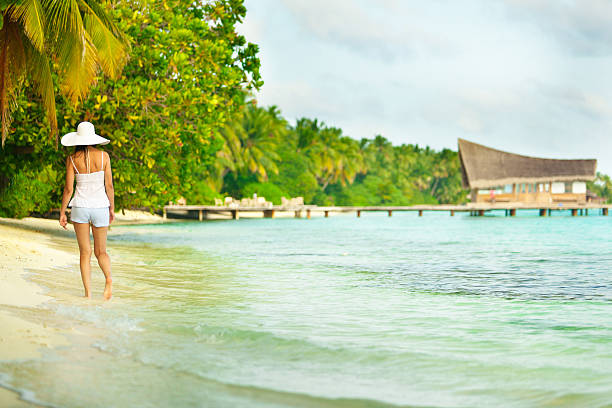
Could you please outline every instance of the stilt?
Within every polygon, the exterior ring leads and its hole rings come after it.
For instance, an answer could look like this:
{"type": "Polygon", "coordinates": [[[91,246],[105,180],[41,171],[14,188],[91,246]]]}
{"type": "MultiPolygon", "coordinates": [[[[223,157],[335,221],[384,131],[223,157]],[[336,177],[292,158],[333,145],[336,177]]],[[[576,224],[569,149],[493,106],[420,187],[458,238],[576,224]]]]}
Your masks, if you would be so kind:
{"type": "Polygon", "coordinates": [[[388,210],[388,216],[391,217],[392,215],[392,210],[388,210]]]}
{"type": "Polygon", "coordinates": [[[547,211],[548,213],[549,218],[552,214],[552,209],[548,209],[547,211]]]}
{"type": "Polygon", "coordinates": [[[231,210],[232,218],[233,219],[238,220],[239,218],[239,211],[237,210],[231,210]]]}
{"type": "Polygon", "coordinates": [[[571,214],[572,216],[576,216],[578,212],[578,210],[576,209],[571,209],[571,214]]]}
{"type": "Polygon", "coordinates": [[[296,218],[301,218],[301,210],[298,210],[294,212],[295,219],[296,218]]]}
{"type": "Polygon", "coordinates": [[[419,210],[418,213],[419,217],[422,217],[423,213],[423,210],[419,210]]]}
{"type": "Polygon", "coordinates": [[[546,210],[544,209],[540,209],[539,212],[539,216],[543,217],[546,216],[546,210]]]}
{"type": "Polygon", "coordinates": [[[588,216],[588,209],[584,209],[584,215],[587,216],[588,216]]]}
{"type": "Polygon", "coordinates": [[[356,216],[359,217],[361,216],[361,210],[357,210],[356,212],[356,216]]]}
{"type": "Polygon", "coordinates": [[[163,219],[167,219],[167,212],[165,208],[163,210],[163,219]]]}
{"type": "Polygon", "coordinates": [[[275,210],[264,210],[263,212],[264,218],[274,218],[275,216],[275,210]]]}
{"type": "Polygon", "coordinates": [[[450,211],[450,216],[454,216],[455,215],[455,211],[453,210],[450,211]]]}
{"type": "Polygon", "coordinates": [[[602,208],[602,211],[604,216],[608,216],[608,208],[604,208],[606,207],[602,208]]]}
{"type": "Polygon", "coordinates": [[[484,216],[485,211],[483,210],[478,210],[478,215],[480,216],[484,216]]]}
{"type": "Polygon", "coordinates": [[[309,209],[306,210],[307,219],[311,219],[311,210],[309,209]]]}
{"type": "Polygon", "coordinates": [[[200,221],[204,220],[203,219],[203,210],[199,210],[198,213],[199,222],[200,221]]]}
{"type": "Polygon", "coordinates": [[[579,211],[579,215],[582,216],[583,215],[583,211],[581,208],[579,211]]]}
{"type": "Polygon", "coordinates": [[[324,217],[327,218],[329,217],[329,211],[325,210],[327,211],[324,211],[324,217]]]}
{"type": "Polygon", "coordinates": [[[512,208],[514,209],[510,209],[510,216],[514,217],[515,215],[516,217],[516,209],[512,208]]]}

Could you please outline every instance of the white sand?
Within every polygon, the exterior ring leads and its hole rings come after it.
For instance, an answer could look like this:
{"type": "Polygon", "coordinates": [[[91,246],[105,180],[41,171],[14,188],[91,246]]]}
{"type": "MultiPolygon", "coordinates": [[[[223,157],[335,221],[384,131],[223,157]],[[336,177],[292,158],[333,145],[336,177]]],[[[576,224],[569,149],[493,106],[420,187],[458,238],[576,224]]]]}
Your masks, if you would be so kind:
{"type": "MultiPolygon", "coordinates": [[[[49,327],[44,323],[28,321],[20,315],[19,311],[35,308],[50,299],[39,286],[31,282],[26,278],[29,269],[45,269],[51,266],[71,265],[78,262],[78,252],[72,226],[68,225],[68,231],[62,230],[57,220],[29,218],[19,220],[0,218],[0,360],[17,360],[39,357],[44,349],[67,345],[68,342],[61,329],[49,327]]],[[[125,214],[117,213],[117,224],[140,223],[151,223],[163,221],[161,217],[147,213],[127,210],[125,214]]],[[[36,406],[20,400],[18,394],[0,387],[0,407],[29,407],[36,406]]]]}

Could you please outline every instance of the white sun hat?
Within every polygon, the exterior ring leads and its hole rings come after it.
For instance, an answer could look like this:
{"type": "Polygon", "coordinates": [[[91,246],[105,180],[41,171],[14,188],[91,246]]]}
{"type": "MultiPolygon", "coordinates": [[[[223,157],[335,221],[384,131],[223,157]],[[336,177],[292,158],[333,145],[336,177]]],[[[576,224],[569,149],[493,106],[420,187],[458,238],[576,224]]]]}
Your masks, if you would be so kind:
{"type": "Polygon", "coordinates": [[[76,132],[71,132],[65,135],[61,139],[61,144],[65,146],[86,145],[108,144],[111,141],[107,139],[100,136],[95,133],[95,129],[93,124],[89,122],[81,122],[78,126],[76,132]]]}

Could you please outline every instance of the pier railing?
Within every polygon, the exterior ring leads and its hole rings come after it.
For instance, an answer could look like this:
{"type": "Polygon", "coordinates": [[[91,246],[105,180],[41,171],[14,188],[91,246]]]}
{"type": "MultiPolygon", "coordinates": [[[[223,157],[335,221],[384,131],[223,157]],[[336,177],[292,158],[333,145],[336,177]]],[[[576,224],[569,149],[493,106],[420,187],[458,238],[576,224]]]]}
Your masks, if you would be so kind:
{"type": "Polygon", "coordinates": [[[320,206],[312,205],[263,207],[194,205],[168,205],[163,208],[163,215],[166,219],[169,214],[179,218],[195,218],[196,212],[200,221],[206,219],[208,214],[228,214],[234,219],[240,219],[240,213],[262,213],[264,218],[273,218],[279,213],[293,213],[296,218],[304,217],[309,218],[315,213],[328,217],[332,213],[356,213],[356,217],[360,217],[362,212],[387,212],[388,216],[392,216],[393,212],[417,212],[420,217],[424,212],[437,211],[447,211],[452,217],[458,212],[468,212],[474,216],[483,216],[486,212],[504,210],[506,216],[515,216],[518,210],[539,210],[539,216],[550,216],[553,211],[569,211],[572,216],[583,215],[588,215],[589,211],[599,211],[601,215],[607,216],[611,204],[604,204],[552,203],[548,204],[536,203],[471,203],[462,205],[424,205],[402,206],[320,206]]]}

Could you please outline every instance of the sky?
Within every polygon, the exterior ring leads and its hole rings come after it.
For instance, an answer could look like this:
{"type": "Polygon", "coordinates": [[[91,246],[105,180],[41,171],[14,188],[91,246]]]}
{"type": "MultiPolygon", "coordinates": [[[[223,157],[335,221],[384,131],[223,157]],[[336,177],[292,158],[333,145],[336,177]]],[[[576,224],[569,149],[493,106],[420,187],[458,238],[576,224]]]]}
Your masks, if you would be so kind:
{"type": "Polygon", "coordinates": [[[462,138],[502,150],[533,156],[555,158],[597,158],[599,171],[612,175],[612,0],[427,0],[246,0],[247,16],[238,31],[249,41],[259,45],[264,85],[255,96],[261,106],[276,105],[292,124],[300,117],[316,118],[356,139],[371,138],[380,133],[395,144],[409,143],[439,149],[446,148],[457,149],[457,139],[462,138]]]}

